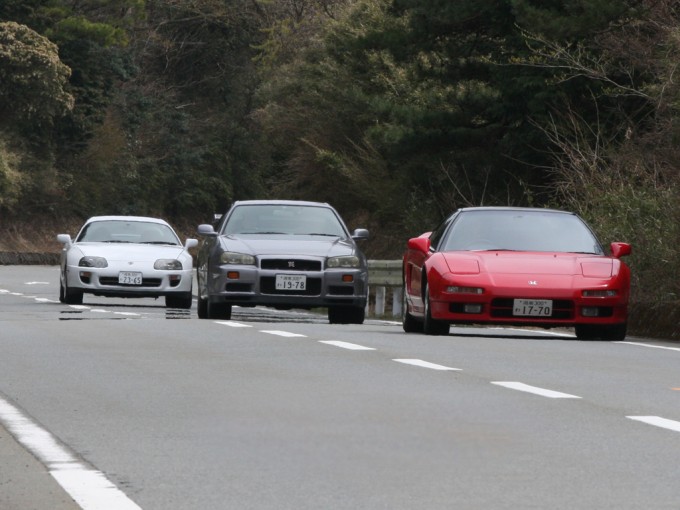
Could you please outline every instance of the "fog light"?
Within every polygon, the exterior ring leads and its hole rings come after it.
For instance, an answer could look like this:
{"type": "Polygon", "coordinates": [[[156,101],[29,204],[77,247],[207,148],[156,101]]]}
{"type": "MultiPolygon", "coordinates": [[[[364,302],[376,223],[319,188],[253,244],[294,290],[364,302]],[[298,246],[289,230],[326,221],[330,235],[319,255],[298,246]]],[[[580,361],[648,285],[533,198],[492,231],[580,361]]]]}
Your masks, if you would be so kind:
{"type": "Polygon", "coordinates": [[[482,305],[480,304],[465,304],[464,309],[465,313],[474,314],[478,314],[482,312],[482,305]]]}
{"type": "Polygon", "coordinates": [[[348,283],[350,283],[354,281],[353,275],[349,274],[347,274],[342,276],[342,281],[348,283]]]}
{"type": "Polygon", "coordinates": [[[227,278],[230,279],[234,280],[235,279],[239,279],[240,277],[240,273],[237,271],[229,271],[227,274],[227,278]]]}
{"type": "Polygon", "coordinates": [[[612,290],[606,289],[608,290],[582,290],[582,297],[614,297],[618,294],[616,290],[612,290]]]}
{"type": "Polygon", "coordinates": [[[172,282],[177,282],[181,280],[181,275],[169,275],[169,280],[172,282]]]}
{"type": "Polygon", "coordinates": [[[480,295],[484,293],[482,288],[473,287],[453,286],[448,286],[445,291],[449,293],[468,294],[476,294],[480,295]]]}
{"type": "Polygon", "coordinates": [[[587,317],[597,317],[599,314],[599,309],[596,307],[582,307],[581,312],[582,316],[587,317]]]}

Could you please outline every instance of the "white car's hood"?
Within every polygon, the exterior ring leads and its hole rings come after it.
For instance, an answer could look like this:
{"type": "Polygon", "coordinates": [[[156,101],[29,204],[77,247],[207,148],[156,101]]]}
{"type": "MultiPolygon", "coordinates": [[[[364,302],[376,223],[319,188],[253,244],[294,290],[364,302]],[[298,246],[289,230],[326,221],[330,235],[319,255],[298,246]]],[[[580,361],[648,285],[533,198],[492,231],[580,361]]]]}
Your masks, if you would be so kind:
{"type": "Polygon", "coordinates": [[[184,250],[183,246],[158,245],[129,243],[130,244],[108,243],[97,242],[95,243],[78,243],[77,248],[82,252],[83,256],[94,256],[103,257],[110,261],[126,261],[153,262],[159,259],[177,259],[184,250]]]}

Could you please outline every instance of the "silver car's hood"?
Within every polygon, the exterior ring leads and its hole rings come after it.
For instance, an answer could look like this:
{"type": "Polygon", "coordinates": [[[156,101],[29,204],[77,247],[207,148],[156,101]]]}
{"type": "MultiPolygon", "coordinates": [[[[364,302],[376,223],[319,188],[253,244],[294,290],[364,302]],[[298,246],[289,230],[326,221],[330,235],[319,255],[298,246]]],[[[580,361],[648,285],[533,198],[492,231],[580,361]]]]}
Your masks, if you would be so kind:
{"type": "Polygon", "coordinates": [[[221,238],[222,247],[226,251],[233,251],[260,256],[290,256],[299,255],[315,257],[324,257],[346,255],[352,254],[356,252],[353,242],[335,237],[307,236],[292,236],[285,235],[272,238],[272,236],[263,237],[257,236],[240,237],[226,236],[221,238]]]}
{"type": "Polygon", "coordinates": [[[128,244],[106,243],[96,242],[98,243],[79,243],[75,246],[82,252],[83,256],[96,256],[103,257],[111,261],[121,260],[124,261],[132,260],[137,261],[154,261],[158,259],[177,259],[184,250],[183,246],[141,244],[136,244],[132,243],[128,244]]]}

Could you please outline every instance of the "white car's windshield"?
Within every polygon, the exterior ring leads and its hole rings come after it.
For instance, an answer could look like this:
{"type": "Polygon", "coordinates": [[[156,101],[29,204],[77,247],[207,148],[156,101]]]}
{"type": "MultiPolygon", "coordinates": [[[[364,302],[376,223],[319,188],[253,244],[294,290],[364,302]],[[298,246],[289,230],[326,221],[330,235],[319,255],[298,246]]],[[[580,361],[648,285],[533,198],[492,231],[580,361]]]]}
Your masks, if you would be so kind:
{"type": "Polygon", "coordinates": [[[591,231],[577,215],[545,211],[498,210],[488,210],[486,211],[462,211],[454,222],[442,243],[441,251],[470,250],[499,250],[583,253],[604,254],[601,246],[591,231]]]}
{"type": "Polygon", "coordinates": [[[151,222],[135,221],[103,220],[91,222],[84,227],[77,238],[77,242],[133,243],[146,244],[173,245],[180,245],[179,240],[171,228],[163,224],[151,222]]]}
{"type": "Polygon", "coordinates": [[[323,207],[275,204],[274,205],[244,205],[236,207],[230,215],[223,229],[223,235],[243,235],[254,234],[277,235],[307,235],[337,237],[348,237],[345,229],[332,209],[323,207]]]}

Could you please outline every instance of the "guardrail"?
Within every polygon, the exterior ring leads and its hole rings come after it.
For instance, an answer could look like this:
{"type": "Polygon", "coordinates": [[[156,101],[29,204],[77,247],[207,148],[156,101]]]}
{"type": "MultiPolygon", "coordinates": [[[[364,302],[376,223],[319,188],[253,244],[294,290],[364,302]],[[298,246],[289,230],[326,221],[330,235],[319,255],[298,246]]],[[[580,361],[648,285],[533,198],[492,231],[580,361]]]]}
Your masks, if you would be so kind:
{"type": "Polygon", "coordinates": [[[367,315],[378,316],[390,315],[393,317],[400,317],[402,312],[402,304],[403,300],[402,291],[402,260],[369,260],[368,265],[369,273],[368,277],[369,285],[369,300],[367,304],[367,315]],[[388,302],[391,302],[391,310],[386,314],[386,307],[388,302]]]}

